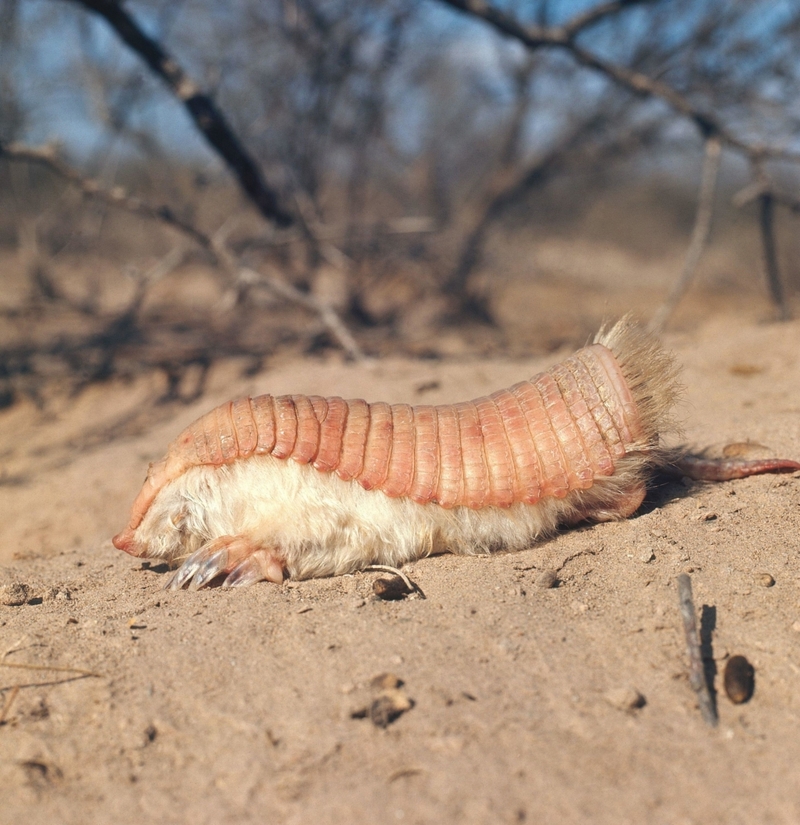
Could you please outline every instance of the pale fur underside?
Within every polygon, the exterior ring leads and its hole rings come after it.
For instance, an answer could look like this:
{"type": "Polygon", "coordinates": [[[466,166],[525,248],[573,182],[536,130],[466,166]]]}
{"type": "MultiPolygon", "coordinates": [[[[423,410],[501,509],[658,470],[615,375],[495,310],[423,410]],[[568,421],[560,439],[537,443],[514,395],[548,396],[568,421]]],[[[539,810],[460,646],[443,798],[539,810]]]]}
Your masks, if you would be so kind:
{"type": "Polygon", "coordinates": [[[447,551],[464,554],[481,554],[501,549],[518,550],[556,529],[557,525],[590,517],[597,521],[615,517],[614,504],[639,480],[646,458],[638,454],[623,459],[612,477],[598,479],[590,490],[570,492],[565,499],[547,498],[534,505],[518,504],[508,508],[487,507],[477,510],[464,507],[449,509],[364,490],[360,485],[291,461],[262,456],[218,467],[194,467],[162,490],[137,531],[137,541],[148,548],[144,555],[177,562],[211,540],[225,535],[243,535],[265,549],[274,549],[292,578],[340,575],[377,563],[397,566],[422,556],[447,551]]]}

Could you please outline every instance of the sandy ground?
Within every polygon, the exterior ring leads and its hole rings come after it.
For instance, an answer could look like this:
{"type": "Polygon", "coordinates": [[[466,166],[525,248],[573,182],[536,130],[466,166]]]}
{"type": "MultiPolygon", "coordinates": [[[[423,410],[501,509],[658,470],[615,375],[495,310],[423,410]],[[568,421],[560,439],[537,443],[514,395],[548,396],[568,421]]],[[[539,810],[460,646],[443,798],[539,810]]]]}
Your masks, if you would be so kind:
{"type": "MultiPolygon", "coordinates": [[[[0,623],[1,663],[51,669],[0,667],[0,822],[351,823],[798,823],[800,817],[800,477],[764,476],[714,485],[674,482],[657,488],[639,515],[625,522],[573,529],[520,553],[477,558],[437,557],[415,563],[408,571],[428,598],[381,602],[371,594],[375,573],[233,591],[164,593],[164,572],[114,550],[108,538],[122,526],[147,466],[186,423],[218,402],[243,393],[313,392],[432,403],[464,399],[527,377],[564,352],[547,359],[520,361],[387,361],[374,366],[348,366],[337,359],[288,362],[245,380],[230,366],[215,369],[205,398],[191,406],[155,406],[156,381],[96,388],[40,411],[21,403],[0,415],[0,594],[0,623]],[[704,725],[689,683],[674,581],[681,571],[691,572],[719,705],[719,728],[704,725]],[[399,676],[414,707],[384,729],[351,715],[372,700],[371,679],[384,672],[399,676]],[[743,653],[756,666],[756,693],[747,704],[733,705],[721,689],[725,660],[743,653]],[[556,572],[558,587],[541,587],[541,573],[556,572]],[[642,708],[630,707],[636,691],[646,700],[642,708]]],[[[727,317],[666,339],[685,365],[685,440],[700,447],[750,440],[800,459],[800,324],[756,325],[727,317]]]]}

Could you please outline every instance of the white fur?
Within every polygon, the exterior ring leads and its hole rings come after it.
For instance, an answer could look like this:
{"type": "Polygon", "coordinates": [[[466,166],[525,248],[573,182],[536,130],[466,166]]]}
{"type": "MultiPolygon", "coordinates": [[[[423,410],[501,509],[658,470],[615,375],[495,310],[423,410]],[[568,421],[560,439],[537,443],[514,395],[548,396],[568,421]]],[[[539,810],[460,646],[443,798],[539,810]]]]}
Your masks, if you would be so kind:
{"type": "Polygon", "coordinates": [[[464,554],[481,554],[501,549],[518,550],[529,546],[537,537],[553,532],[557,525],[590,517],[597,521],[618,517],[614,507],[639,481],[650,461],[646,455],[633,453],[618,463],[614,477],[597,479],[590,490],[572,492],[564,499],[547,498],[534,505],[518,504],[506,509],[491,507],[476,510],[464,507],[446,509],[434,504],[420,504],[406,498],[391,498],[380,492],[369,492],[353,481],[343,481],[333,473],[318,472],[310,466],[268,456],[253,457],[219,467],[201,466],[192,468],[161,490],[135,534],[140,554],[177,562],[217,537],[241,535],[262,548],[275,551],[291,577],[300,578],[345,574],[375,563],[397,566],[425,555],[447,551],[464,554]]]}

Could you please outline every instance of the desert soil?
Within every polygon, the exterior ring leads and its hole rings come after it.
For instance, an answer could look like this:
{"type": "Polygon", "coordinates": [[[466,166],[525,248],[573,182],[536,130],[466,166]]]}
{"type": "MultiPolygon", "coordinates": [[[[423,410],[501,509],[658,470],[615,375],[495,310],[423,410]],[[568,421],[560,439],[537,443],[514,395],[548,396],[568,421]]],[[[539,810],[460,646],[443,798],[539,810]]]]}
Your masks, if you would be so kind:
{"type": "MultiPolygon", "coordinates": [[[[163,388],[155,378],[93,388],[40,410],[22,402],[0,414],[0,742],[0,822],[53,823],[591,823],[798,823],[800,810],[800,476],[790,474],[711,484],[664,482],[630,521],[570,529],[521,553],[479,557],[434,556],[405,569],[427,597],[384,602],[373,596],[374,573],[230,591],[163,592],[164,570],[115,551],[108,538],[121,527],[147,467],[180,429],[211,406],[240,394],[303,392],[432,403],[460,400],[521,380],[567,353],[559,351],[543,359],[384,360],[372,365],[348,365],[336,357],[274,363],[266,373],[243,378],[233,366],[214,369],[206,396],[188,407],[152,403],[163,388]],[[690,572],[721,721],[715,730],[703,723],[689,681],[675,585],[679,573],[690,572]],[[374,677],[394,673],[414,706],[384,728],[352,715],[375,698],[374,677]],[[746,704],[733,705],[721,688],[725,662],[740,653],[755,666],[755,694],[746,704]],[[547,571],[555,573],[557,587],[545,587],[547,571]]],[[[800,460],[800,323],[758,324],[747,318],[725,317],[665,337],[684,365],[683,441],[701,447],[748,441],[800,460]]]]}

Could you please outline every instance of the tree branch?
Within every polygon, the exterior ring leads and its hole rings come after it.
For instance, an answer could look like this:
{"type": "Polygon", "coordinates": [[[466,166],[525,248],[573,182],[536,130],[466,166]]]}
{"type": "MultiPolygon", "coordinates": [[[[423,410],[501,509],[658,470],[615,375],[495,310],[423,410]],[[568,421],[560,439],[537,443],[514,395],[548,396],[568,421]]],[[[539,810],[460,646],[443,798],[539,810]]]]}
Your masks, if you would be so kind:
{"type": "MultiPolygon", "coordinates": [[[[21,145],[0,143],[0,157],[15,161],[31,162],[44,166],[76,186],[85,196],[94,198],[142,217],[162,222],[181,232],[208,252],[227,274],[231,281],[238,286],[257,282],[285,300],[295,303],[316,314],[349,356],[355,360],[363,360],[365,355],[337,313],[330,307],[298,289],[278,275],[264,276],[242,265],[230,252],[221,238],[210,236],[188,223],[177,218],[168,206],[151,204],[131,195],[121,186],[105,190],[97,180],[84,177],[77,171],[59,159],[53,147],[34,148],[21,145]]],[[[143,293],[131,304],[137,309],[144,297],[143,293]]],[[[141,292],[153,278],[145,278],[140,285],[141,292]]]]}
{"type": "Polygon", "coordinates": [[[191,224],[179,218],[169,206],[161,204],[153,204],[131,194],[121,186],[115,186],[111,189],[104,188],[97,180],[85,177],[60,159],[54,146],[32,147],[17,143],[6,144],[0,143],[0,158],[16,161],[23,161],[43,166],[69,182],[80,190],[83,195],[122,209],[145,218],[159,221],[186,235],[208,252],[213,254],[210,238],[191,224]]]}
{"type": "Polygon", "coordinates": [[[196,127],[237,178],[239,184],[262,215],[279,226],[284,227],[293,224],[293,217],[281,204],[277,195],[269,186],[256,162],[244,147],[221,111],[209,95],[200,90],[174,58],[155,40],[147,35],[132,16],[116,0],[70,0],[103,18],[124,42],[143,59],[150,69],[162,79],[187,110],[196,127]]]}
{"type": "Polygon", "coordinates": [[[687,251],[682,274],[673,287],[668,297],[654,316],[649,326],[652,331],[661,332],[688,289],[695,275],[700,259],[709,239],[713,215],[714,201],[720,161],[721,145],[718,138],[712,137],[706,141],[704,160],[694,226],[690,243],[687,251]]]}
{"type": "MultiPolygon", "coordinates": [[[[722,143],[741,152],[752,159],[777,158],[800,162],[800,153],[787,150],[749,143],[731,134],[715,116],[693,105],[690,100],[667,84],[624,66],[607,61],[577,44],[570,34],[575,21],[563,27],[526,26],[512,16],[482,0],[439,0],[443,3],[470,16],[483,20],[501,33],[518,40],[529,49],[548,48],[559,48],[570,52],[577,62],[604,75],[618,85],[641,97],[651,97],[663,101],[675,111],[692,120],[705,138],[717,136],[722,143]]],[[[585,14],[576,18],[579,25],[585,14]]]]}
{"type": "Polygon", "coordinates": [[[774,201],[772,195],[768,192],[764,192],[759,198],[759,224],[761,232],[765,273],[771,297],[777,309],[780,320],[789,320],[791,316],[786,300],[780,276],[774,227],[774,201]]]}
{"type": "Polygon", "coordinates": [[[568,39],[572,40],[585,29],[616,13],[628,7],[654,1],[652,0],[612,0],[609,2],[603,3],[573,17],[564,27],[568,39]]]}

